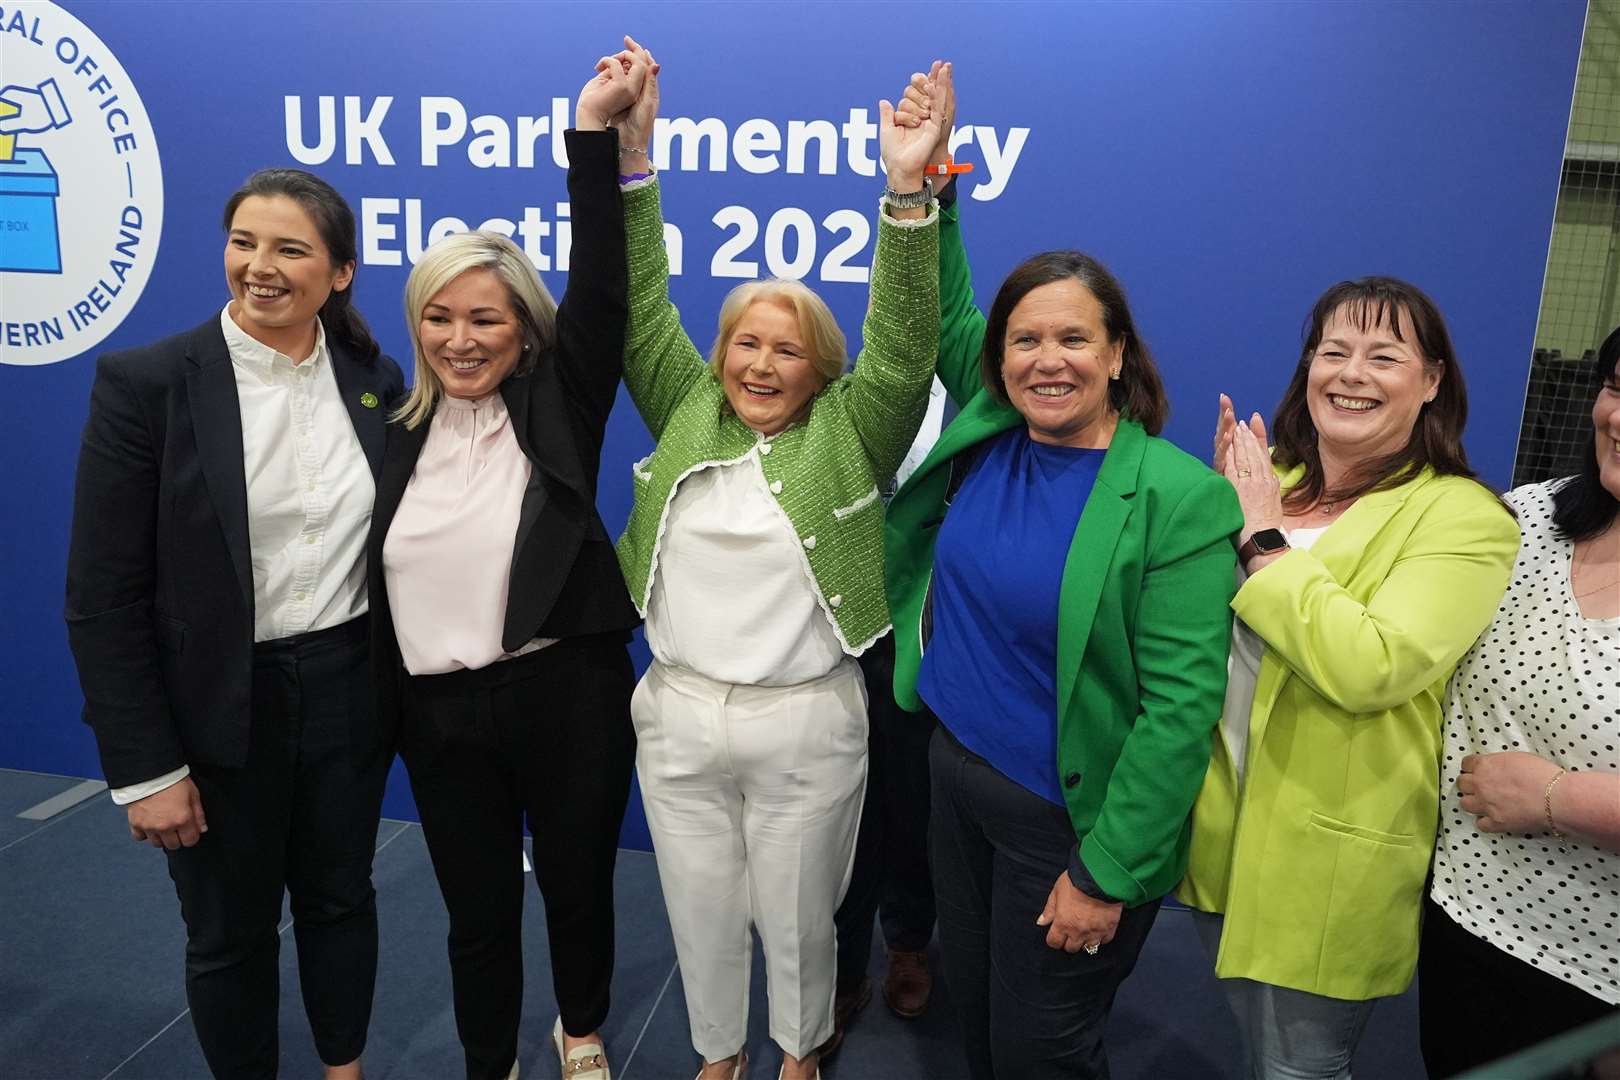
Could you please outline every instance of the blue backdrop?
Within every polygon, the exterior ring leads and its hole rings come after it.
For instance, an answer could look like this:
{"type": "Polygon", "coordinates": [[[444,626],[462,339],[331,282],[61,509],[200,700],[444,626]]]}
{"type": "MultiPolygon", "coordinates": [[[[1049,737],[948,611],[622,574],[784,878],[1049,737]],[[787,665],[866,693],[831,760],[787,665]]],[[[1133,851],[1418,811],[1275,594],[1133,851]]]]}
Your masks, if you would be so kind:
{"type": "MultiPolygon", "coordinates": [[[[1052,246],[1083,247],[1117,271],[1164,370],[1174,408],[1167,435],[1199,456],[1207,455],[1218,392],[1269,414],[1298,354],[1301,323],[1315,297],[1336,279],[1376,272],[1404,276],[1431,291],[1448,317],[1474,394],[1467,449],[1489,481],[1507,482],[1520,415],[1585,7],[1579,0],[1534,3],[1156,4],[369,4],[75,3],[67,6],[118,58],[145,104],[163,160],[164,211],[154,272],[137,305],[96,350],[133,346],[196,324],[224,304],[219,206],[252,168],[303,161],[343,190],[365,222],[355,296],[389,353],[409,358],[399,299],[412,256],[432,228],[504,218],[560,296],[559,225],[566,234],[564,173],[553,157],[554,108],[566,124],[578,88],[626,30],[652,47],[663,65],[665,217],[680,230],[680,274],[672,286],[694,340],[707,345],[720,299],[741,272],[801,274],[824,293],[857,345],[876,196],[876,104],[936,55],[956,62],[962,159],[975,162],[962,217],[982,301],[1021,257],[1052,246]]],[[[15,346],[0,353],[0,391],[5,400],[4,575],[0,765],[88,776],[99,772],[60,621],[74,462],[94,364],[89,354],[33,367],[15,346]]],[[[609,430],[600,501],[609,529],[621,528],[629,507],[628,465],[649,448],[638,418],[622,399],[609,430]]],[[[29,45],[16,17],[48,5],[0,5],[7,58],[29,45]]],[[[386,810],[414,817],[397,775],[386,810]]],[[[637,805],[625,840],[645,844],[637,805]]]]}

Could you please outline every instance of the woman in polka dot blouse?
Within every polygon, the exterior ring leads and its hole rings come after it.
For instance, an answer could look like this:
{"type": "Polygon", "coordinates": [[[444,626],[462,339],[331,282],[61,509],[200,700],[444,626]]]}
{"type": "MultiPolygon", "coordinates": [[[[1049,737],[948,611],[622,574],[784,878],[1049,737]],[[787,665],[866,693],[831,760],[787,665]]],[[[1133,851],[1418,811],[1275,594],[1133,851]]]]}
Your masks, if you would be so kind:
{"type": "Polygon", "coordinates": [[[1423,1054],[1431,1076],[1442,1077],[1483,1064],[1612,1012],[1620,1005],[1620,739],[1620,374],[1620,329],[1598,351],[1599,386],[1593,405],[1594,443],[1578,475],[1510,491],[1523,537],[1511,584],[1491,625],[1458,666],[1447,697],[1441,829],[1424,929],[1419,979],[1423,1054]]]}

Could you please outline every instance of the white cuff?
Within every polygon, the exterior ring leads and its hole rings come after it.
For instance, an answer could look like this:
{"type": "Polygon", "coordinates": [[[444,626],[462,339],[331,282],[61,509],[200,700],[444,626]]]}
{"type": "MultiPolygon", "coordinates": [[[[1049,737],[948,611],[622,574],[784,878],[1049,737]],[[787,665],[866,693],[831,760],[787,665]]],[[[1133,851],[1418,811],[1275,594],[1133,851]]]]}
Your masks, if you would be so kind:
{"type": "Polygon", "coordinates": [[[183,765],[177,769],[156,778],[125,787],[111,789],[110,793],[113,803],[123,806],[156,794],[174,785],[189,776],[189,766],[183,765]]]}

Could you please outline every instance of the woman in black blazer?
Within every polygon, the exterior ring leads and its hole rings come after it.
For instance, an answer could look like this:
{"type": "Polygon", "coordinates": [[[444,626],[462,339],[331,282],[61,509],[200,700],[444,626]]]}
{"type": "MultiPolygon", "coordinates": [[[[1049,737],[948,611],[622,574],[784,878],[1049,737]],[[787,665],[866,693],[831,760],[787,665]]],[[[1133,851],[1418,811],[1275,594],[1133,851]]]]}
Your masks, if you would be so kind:
{"type": "Polygon", "coordinates": [[[633,103],[645,71],[605,63],[577,101],[575,129],[566,132],[573,239],[569,287],[560,307],[553,303],[520,248],[493,232],[462,233],[434,244],[412,270],[404,304],[416,355],[415,388],[391,423],[370,544],[376,684],[383,723],[395,728],[450,921],[449,948],[456,1016],[469,1079],[496,1080],[516,1074],[521,997],[522,833],[525,817],[533,835],[535,876],[545,900],[558,1018],[551,1036],[568,1080],[608,1080],[600,1028],[607,1014],[613,958],[612,876],[635,750],[629,710],[633,676],[626,645],[637,620],[595,502],[599,456],[622,367],[626,274],[615,138],[606,121],[633,103]]]}
{"type": "Polygon", "coordinates": [[[356,255],[354,216],[343,198],[321,179],[296,169],[267,169],[253,175],[226,203],[224,263],[232,300],[200,326],[161,342],[99,358],[78,466],[67,581],[67,631],[113,800],[127,806],[131,838],[165,849],[187,927],[186,986],[195,1029],[216,1077],[273,1077],[278,1069],[278,926],[284,892],[290,893],[304,1001],[327,1077],[357,1077],[373,996],[378,934],[370,865],[391,749],[370,708],[365,544],[388,412],[404,395],[402,372],[379,348],[350,302],[356,255]]]}

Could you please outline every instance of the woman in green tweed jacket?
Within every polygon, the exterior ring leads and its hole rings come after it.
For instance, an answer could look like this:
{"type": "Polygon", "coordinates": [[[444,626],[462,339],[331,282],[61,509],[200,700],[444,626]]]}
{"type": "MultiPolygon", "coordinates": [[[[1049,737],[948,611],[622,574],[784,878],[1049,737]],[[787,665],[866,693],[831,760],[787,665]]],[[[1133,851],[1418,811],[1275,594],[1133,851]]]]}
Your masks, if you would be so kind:
{"type": "MultiPolygon", "coordinates": [[[[835,945],[832,917],[848,878],[866,772],[866,708],[858,655],[890,627],[882,570],[882,505],[877,493],[901,461],[924,415],[937,347],[937,217],[922,173],[939,126],[899,129],[884,102],[880,143],[890,182],[880,217],[862,354],[846,376],[844,339],[823,302],[799,282],[772,280],[743,284],[727,296],[708,363],[688,338],[670,299],[657,181],[634,149],[623,158],[630,312],[626,333],[625,384],[658,445],[634,470],[635,503],[618,551],[631,596],[643,615],[654,661],[632,699],[640,783],[683,978],[693,1046],[704,1059],[701,1077],[736,1077],[744,1068],[752,923],[765,948],[772,1037],[784,1050],[784,1076],[817,1076],[817,1049],[833,1032],[835,945]]],[[[657,105],[656,77],[623,124],[622,145],[645,148],[657,105]]]]}

